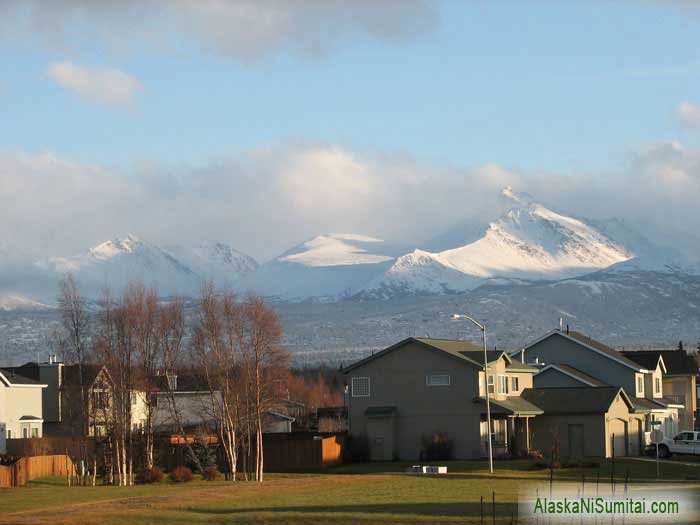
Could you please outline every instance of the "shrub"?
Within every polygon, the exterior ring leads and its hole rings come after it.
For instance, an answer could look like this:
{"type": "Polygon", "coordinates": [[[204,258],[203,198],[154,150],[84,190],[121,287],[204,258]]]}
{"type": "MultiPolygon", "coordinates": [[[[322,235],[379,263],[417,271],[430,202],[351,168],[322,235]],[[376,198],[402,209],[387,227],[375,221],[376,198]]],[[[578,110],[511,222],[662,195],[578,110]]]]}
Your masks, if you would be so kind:
{"type": "Polygon", "coordinates": [[[194,477],[192,472],[189,468],[184,466],[180,466],[175,469],[170,475],[170,479],[175,482],[187,482],[191,481],[194,477]]]}
{"type": "Polygon", "coordinates": [[[423,460],[429,461],[442,460],[448,460],[452,459],[453,443],[448,437],[446,433],[437,432],[428,437],[424,435],[421,440],[422,444],[421,456],[423,460]]]}
{"type": "Polygon", "coordinates": [[[163,473],[159,467],[155,466],[150,469],[146,469],[137,475],[136,482],[142,484],[158,483],[162,481],[163,477],[163,473]]]}
{"type": "Polygon", "coordinates": [[[212,481],[216,480],[219,476],[220,474],[216,466],[209,466],[204,469],[204,471],[202,475],[203,479],[207,481],[212,481]]]}
{"type": "Polygon", "coordinates": [[[532,449],[528,452],[526,457],[533,459],[543,459],[544,456],[542,452],[538,450],[532,449]]]}

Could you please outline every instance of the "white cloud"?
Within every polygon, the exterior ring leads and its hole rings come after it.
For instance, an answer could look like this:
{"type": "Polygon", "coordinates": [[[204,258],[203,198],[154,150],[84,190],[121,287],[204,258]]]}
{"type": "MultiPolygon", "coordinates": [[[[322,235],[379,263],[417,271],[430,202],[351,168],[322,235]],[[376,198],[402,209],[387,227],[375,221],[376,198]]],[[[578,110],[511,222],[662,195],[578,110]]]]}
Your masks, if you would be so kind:
{"type": "Polygon", "coordinates": [[[12,27],[30,27],[31,33],[51,47],[79,48],[85,39],[119,49],[130,48],[144,42],[152,44],[154,40],[178,47],[184,38],[196,42],[199,46],[236,60],[250,61],[278,51],[289,50],[312,56],[324,55],[344,39],[358,34],[389,41],[406,41],[431,31],[437,23],[437,4],[431,0],[131,0],[93,2],[82,0],[64,0],[60,2],[45,2],[38,0],[6,0],[0,4],[0,23],[5,20],[8,32],[12,27]]]}
{"type": "Polygon", "coordinates": [[[79,65],[69,61],[51,63],[46,69],[45,74],[59,85],[76,93],[85,98],[108,105],[126,108],[132,108],[135,102],[135,97],[141,86],[136,78],[126,73],[116,69],[87,67],[79,65]]]}
{"type": "Polygon", "coordinates": [[[0,153],[0,207],[4,215],[0,225],[0,239],[36,256],[72,254],[111,237],[131,233],[163,244],[219,239],[262,259],[275,256],[299,242],[322,232],[345,231],[412,243],[444,231],[466,220],[494,219],[503,209],[499,194],[502,187],[509,184],[562,211],[595,218],[619,217],[675,226],[691,231],[700,228],[696,205],[700,200],[700,149],[662,142],[635,153],[625,165],[602,174],[521,174],[495,164],[473,167],[450,167],[430,165],[405,156],[360,153],[325,144],[293,144],[283,147],[258,149],[229,160],[197,167],[135,166],[126,171],[69,161],[50,153],[0,153]]]}
{"type": "Polygon", "coordinates": [[[677,106],[675,110],[675,118],[682,124],[689,127],[700,127],[700,104],[693,104],[687,101],[684,101],[677,106]]]}

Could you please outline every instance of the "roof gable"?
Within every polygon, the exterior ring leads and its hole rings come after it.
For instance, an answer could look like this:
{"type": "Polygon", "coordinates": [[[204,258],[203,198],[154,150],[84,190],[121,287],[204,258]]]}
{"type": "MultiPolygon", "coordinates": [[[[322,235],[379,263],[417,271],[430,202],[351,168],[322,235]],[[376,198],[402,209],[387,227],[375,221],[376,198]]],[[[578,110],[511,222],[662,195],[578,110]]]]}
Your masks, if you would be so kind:
{"type": "Polygon", "coordinates": [[[571,366],[560,363],[547,365],[538,371],[536,375],[549,370],[561,373],[575,380],[584,385],[594,387],[607,386],[605,383],[592,376],[589,375],[571,366]]]}
{"type": "Polygon", "coordinates": [[[641,350],[639,351],[622,351],[623,355],[632,360],[647,368],[655,368],[659,358],[663,360],[665,374],[671,376],[694,376],[699,374],[698,364],[694,356],[686,354],[685,351],[673,350],[641,350]]]}
{"type": "Polygon", "coordinates": [[[465,341],[409,337],[397,343],[367,357],[350,365],[343,370],[345,374],[410,344],[415,344],[421,347],[446,356],[472,368],[481,369],[483,365],[466,355],[479,347],[465,341]]]}
{"type": "Polygon", "coordinates": [[[567,340],[575,343],[587,349],[623,365],[636,371],[649,371],[642,368],[636,363],[612,348],[600,342],[586,336],[578,332],[572,331],[564,332],[557,329],[551,331],[527,345],[524,349],[526,351],[537,344],[551,337],[556,336],[561,337],[567,340]]]}

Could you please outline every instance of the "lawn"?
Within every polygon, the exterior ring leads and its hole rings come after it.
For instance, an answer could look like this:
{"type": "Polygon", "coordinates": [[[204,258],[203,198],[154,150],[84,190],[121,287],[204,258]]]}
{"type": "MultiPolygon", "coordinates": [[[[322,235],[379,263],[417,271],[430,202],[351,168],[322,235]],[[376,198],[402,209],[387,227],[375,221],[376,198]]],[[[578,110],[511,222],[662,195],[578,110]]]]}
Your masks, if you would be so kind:
{"type": "MultiPolygon", "coordinates": [[[[271,474],[264,484],[193,481],[184,485],[170,482],[132,487],[65,487],[60,479],[36,480],[24,488],[0,490],[3,512],[0,516],[0,523],[23,523],[145,524],[250,523],[330,524],[419,523],[480,523],[480,497],[486,500],[487,523],[491,522],[491,497],[496,492],[496,523],[508,524],[516,513],[518,491],[525,487],[547,486],[549,470],[534,470],[532,461],[500,461],[495,463],[496,473],[490,476],[484,462],[447,462],[450,472],[447,476],[418,476],[404,473],[406,463],[386,463],[345,465],[320,474],[271,474]]],[[[688,491],[700,497],[700,467],[663,464],[661,484],[654,486],[675,492],[688,491]]],[[[589,488],[595,486],[597,477],[601,486],[610,482],[612,463],[604,462],[597,468],[572,468],[555,471],[555,483],[580,484],[584,475],[589,488]]],[[[615,478],[621,485],[626,477],[632,482],[655,482],[655,463],[629,459],[616,461],[615,478]]]]}

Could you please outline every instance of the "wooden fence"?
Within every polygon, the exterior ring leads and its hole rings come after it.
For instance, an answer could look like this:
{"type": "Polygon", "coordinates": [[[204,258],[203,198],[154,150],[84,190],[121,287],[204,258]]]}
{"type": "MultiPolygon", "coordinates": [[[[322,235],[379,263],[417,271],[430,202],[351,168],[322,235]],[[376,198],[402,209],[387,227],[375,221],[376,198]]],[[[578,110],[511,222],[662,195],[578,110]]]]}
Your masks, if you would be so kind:
{"type": "Polygon", "coordinates": [[[318,470],[342,463],[345,440],[345,434],[326,434],[293,433],[289,434],[270,434],[264,436],[264,468],[269,471],[284,470],[318,470]]]}
{"type": "Polygon", "coordinates": [[[20,458],[12,464],[4,466],[0,465],[0,488],[6,488],[23,486],[29,481],[36,478],[50,476],[54,476],[67,477],[68,473],[75,475],[75,468],[71,459],[65,455],[47,455],[43,456],[24,457],[20,458]]]}

